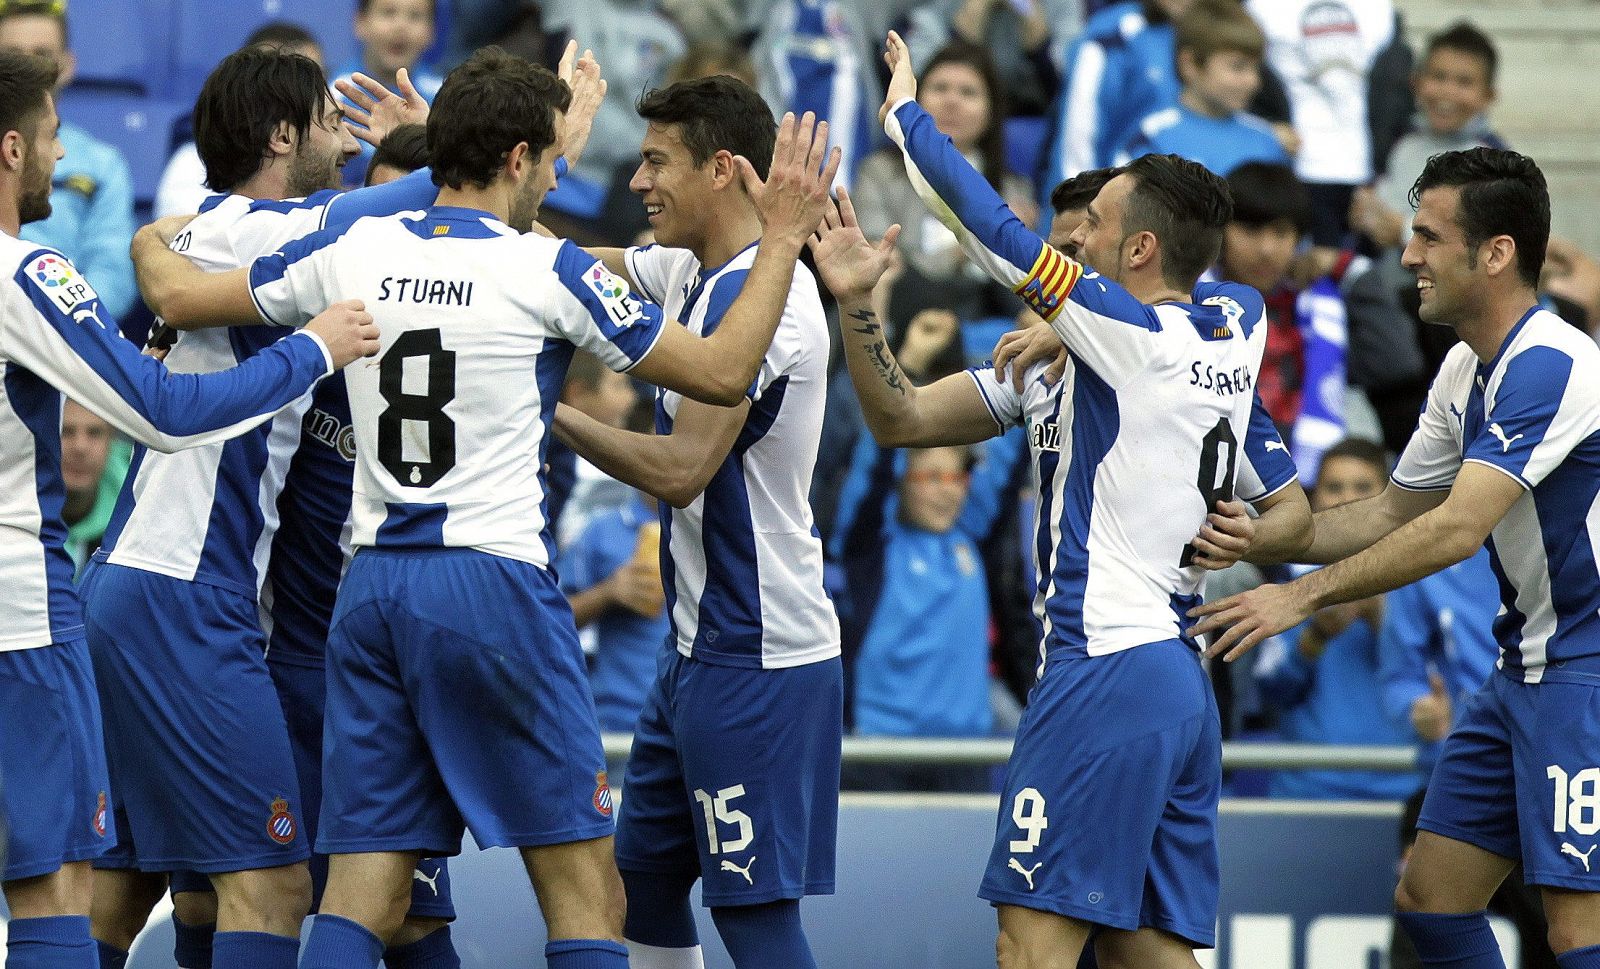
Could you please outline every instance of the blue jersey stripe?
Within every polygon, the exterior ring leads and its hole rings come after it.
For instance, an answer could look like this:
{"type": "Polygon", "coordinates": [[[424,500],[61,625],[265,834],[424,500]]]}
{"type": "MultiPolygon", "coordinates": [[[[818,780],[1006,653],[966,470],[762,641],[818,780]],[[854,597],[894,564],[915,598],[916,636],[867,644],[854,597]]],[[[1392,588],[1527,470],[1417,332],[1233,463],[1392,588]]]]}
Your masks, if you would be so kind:
{"type": "Polygon", "coordinates": [[[399,503],[385,502],[387,514],[384,522],[377,528],[376,543],[378,547],[422,548],[433,549],[443,547],[443,527],[448,515],[448,505],[441,503],[399,503]]]}
{"type": "Polygon", "coordinates": [[[65,488],[61,473],[61,450],[60,431],[62,394],[30,371],[7,362],[4,368],[5,394],[10,407],[33,437],[36,491],[40,517],[39,538],[44,549],[50,631],[52,639],[59,642],[82,634],[82,622],[80,604],[73,585],[74,565],[65,548],[67,529],[62,517],[65,500],[65,488]]]}
{"type": "Polygon", "coordinates": [[[1093,489],[1098,468],[1116,441],[1120,420],[1117,398],[1110,386],[1074,355],[1073,419],[1072,452],[1061,507],[1056,513],[1060,524],[1061,538],[1053,580],[1055,593],[1047,604],[1058,643],[1068,633],[1074,646],[1087,646],[1082,611],[1089,569],[1088,543],[1093,507],[1093,489]]]}
{"type": "Polygon", "coordinates": [[[541,490],[540,512],[544,519],[541,537],[546,549],[547,562],[556,562],[557,556],[553,518],[550,512],[550,491],[546,473],[542,470],[546,465],[553,436],[551,429],[553,418],[575,349],[572,344],[562,341],[546,341],[537,357],[535,368],[536,383],[540,399],[540,419],[542,427],[539,442],[539,486],[541,490]]]}

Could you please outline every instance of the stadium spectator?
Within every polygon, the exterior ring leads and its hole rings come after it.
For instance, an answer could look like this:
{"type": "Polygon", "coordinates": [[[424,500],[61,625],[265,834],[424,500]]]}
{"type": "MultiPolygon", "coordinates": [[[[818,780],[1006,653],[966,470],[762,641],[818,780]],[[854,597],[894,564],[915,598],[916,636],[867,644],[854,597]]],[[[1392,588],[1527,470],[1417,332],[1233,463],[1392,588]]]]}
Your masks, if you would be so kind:
{"type": "Polygon", "coordinates": [[[661,533],[656,499],[637,491],[628,504],[596,514],[573,542],[561,550],[558,562],[561,581],[589,655],[589,677],[601,731],[633,732],[656,674],[656,664],[669,630],[659,554],[661,533]]]}
{"type": "MultiPolygon", "coordinates": [[[[59,135],[66,156],[57,164],[50,198],[51,216],[23,226],[20,238],[61,251],[94,283],[104,308],[114,317],[124,317],[134,305],[137,297],[133,268],[128,252],[134,229],[132,177],[127,161],[116,148],[97,139],[63,117],[59,135]]],[[[70,48],[64,3],[59,0],[18,0],[0,7],[0,47],[47,58],[58,67],[57,94],[72,81],[77,61],[70,48]]]]}
{"type": "Polygon", "coordinates": [[[1302,287],[1290,272],[1311,219],[1309,194],[1287,166],[1247,162],[1228,177],[1235,212],[1226,230],[1218,271],[1221,277],[1253,286],[1266,297],[1269,332],[1257,392],[1292,451],[1304,480],[1313,480],[1322,450],[1346,435],[1377,439],[1382,434],[1362,387],[1377,393],[1418,377],[1422,360],[1399,304],[1368,260],[1347,252],[1335,260],[1329,273],[1302,287]]]}
{"type": "MultiPolygon", "coordinates": [[[[988,736],[994,728],[989,671],[989,604],[985,571],[977,547],[998,512],[1003,483],[984,476],[1010,471],[990,467],[974,475],[975,451],[964,446],[903,450],[881,447],[865,436],[856,450],[852,515],[838,537],[849,602],[841,627],[855,732],[864,736],[988,736]]],[[[849,771],[850,786],[882,790],[986,790],[988,771],[913,768],[894,770],[875,765],[868,771],[849,771]]]]}
{"type": "MultiPolygon", "coordinates": [[[[392,91],[402,89],[397,76],[405,69],[413,87],[430,103],[442,84],[442,77],[418,64],[433,42],[435,35],[436,0],[359,0],[353,30],[362,45],[358,63],[345,65],[333,81],[349,80],[356,72],[364,73],[392,91]]],[[[345,186],[362,186],[373,149],[363,140],[360,155],[345,166],[343,174],[345,186]]]]}
{"type": "MultiPolygon", "coordinates": [[[[195,213],[212,190],[207,187],[205,167],[186,122],[184,140],[168,160],[159,181],[153,207],[154,218],[195,213]]],[[[258,46],[284,49],[308,57],[325,68],[322,49],[312,34],[302,26],[286,22],[271,22],[254,30],[240,47],[246,48],[258,46]]]]}
{"type": "Polygon", "coordinates": [[[389,133],[375,150],[365,178],[365,186],[370,186],[386,184],[428,165],[428,160],[425,125],[412,123],[398,126],[389,133]]]}
{"type": "MultiPolygon", "coordinates": [[[[1570,240],[1552,237],[1548,248],[1544,275],[1542,279],[1542,292],[1564,300],[1585,318],[1582,327],[1600,341],[1600,262],[1570,240]]],[[[1569,318],[1576,325],[1579,321],[1575,318],[1569,318]]]]}
{"type": "Polygon", "coordinates": [[[61,516],[68,529],[66,548],[79,570],[100,545],[131,460],[131,448],[108,422],[69,398],[64,403],[61,426],[61,475],[66,494],[61,516]]]}
{"type": "MultiPolygon", "coordinates": [[[[894,223],[902,226],[900,250],[906,260],[906,271],[895,284],[888,311],[895,329],[923,308],[934,306],[950,310],[964,321],[995,315],[997,311],[1010,315],[1014,305],[1010,295],[992,283],[963,253],[955,235],[923,206],[907,176],[905,162],[898,151],[889,146],[869,156],[861,165],[853,195],[858,199],[863,231],[878,238],[894,223]]],[[[928,63],[918,97],[938,127],[1030,224],[1035,213],[1027,180],[1005,172],[1003,134],[1005,99],[991,59],[983,48],[959,40],[938,51],[928,63]]]]}
{"type": "MultiPolygon", "coordinates": [[[[624,507],[633,501],[635,490],[599,470],[553,437],[548,446],[547,461],[551,468],[551,497],[550,518],[560,547],[573,542],[594,517],[606,511],[624,507]]],[[[579,352],[574,354],[561,400],[609,428],[623,428],[640,398],[628,376],[611,370],[590,354],[579,352]]]]}
{"type": "Polygon", "coordinates": [[[1121,154],[1125,159],[1147,154],[1174,154],[1199,162],[1223,177],[1245,162],[1287,163],[1289,158],[1268,123],[1244,111],[1259,88],[1265,37],[1256,22],[1233,0],[1198,0],[1177,20],[1175,44],[1181,91],[1176,104],[1146,116],[1121,154]]]}
{"type": "Polygon", "coordinates": [[[1498,587],[1487,550],[1481,550],[1471,558],[1388,594],[1378,641],[1379,671],[1384,705],[1392,723],[1409,726],[1420,743],[1431,745],[1443,739],[1467,699],[1481,689],[1493,672],[1497,649],[1492,627],[1498,610],[1498,587]]]}
{"type": "Polygon", "coordinates": [[[1369,183],[1373,175],[1373,134],[1369,120],[1370,91],[1385,94],[1385,88],[1368,86],[1373,66],[1391,45],[1399,41],[1393,0],[1247,0],[1247,8],[1261,25],[1267,38],[1267,63],[1282,86],[1299,148],[1295,156],[1295,173],[1308,186],[1312,201],[1311,239],[1318,246],[1340,247],[1348,227],[1348,212],[1355,187],[1369,183]]]}
{"type": "Polygon", "coordinates": [[[753,62],[747,50],[733,42],[699,40],[692,43],[680,58],[673,64],[668,76],[669,83],[723,74],[733,76],[754,88],[758,83],[753,62]]]}
{"type": "MultiPolygon", "coordinates": [[[[1262,645],[1254,669],[1261,692],[1279,713],[1277,737],[1287,742],[1356,745],[1394,745],[1414,742],[1409,726],[1395,724],[1385,715],[1379,678],[1378,632],[1384,610],[1383,598],[1378,596],[1318,611],[1305,623],[1262,645]]],[[[1411,795],[1423,781],[1417,774],[1350,770],[1274,771],[1268,786],[1272,797],[1335,800],[1362,799],[1399,800],[1411,795]]],[[[1334,445],[1325,451],[1310,498],[1314,511],[1320,511],[1379,494],[1387,481],[1388,465],[1381,445],[1353,438],[1334,445]]]]}
{"type": "Polygon", "coordinates": [[[1046,114],[1055,101],[1060,79],[1054,58],[1060,37],[1062,44],[1076,36],[1083,24],[1083,5],[1075,0],[942,0],[913,10],[908,27],[919,47],[936,51],[954,38],[986,48],[994,59],[997,75],[1006,78],[1007,97],[1013,114],[1035,116],[1046,114]]]}
{"type": "Polygon", "coordinates": [[[1064,86],[1052,112],[1052,142],[1043,185],[1053,185],[1084,170],[1113,164],[1119,151],[1131,140],[1142,118],[1176,103],[1180,92],[1176,70],[1173,22],[1187,10],[1193,0],[1126,0],[1095,12],[1065,54],[1064,86]]]}

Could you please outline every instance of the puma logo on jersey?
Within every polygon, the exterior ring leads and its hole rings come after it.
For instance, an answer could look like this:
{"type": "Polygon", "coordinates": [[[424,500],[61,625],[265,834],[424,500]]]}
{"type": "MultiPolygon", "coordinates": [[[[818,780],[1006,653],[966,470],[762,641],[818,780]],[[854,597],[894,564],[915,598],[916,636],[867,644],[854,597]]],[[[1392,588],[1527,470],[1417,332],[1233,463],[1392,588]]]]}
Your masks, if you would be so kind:
{"type": "Polygon", "coordinates": [[[428,886],[432,891],[434,896],[437,897],[439,893],[437,882],[439,875],[438,869],[431,877],[424,873],[419,867],[413,870],[413,880],[422,882],[428,886]]]}
{"type": "Polygon", "coordinates": [[[1464,423],[1464,416],[1453,401],[1449,405],[1450,412],[1458,419],[1458,423],[1464,423]]]}
{"type": "Polygon", "coordinates": [[[1503,430],[1497,423],[1490,423],[1488,428],[1492,435],[1501,442],[1503,453],[1508,452],[1512,443],[1524,437],[1524,434],[1519,433],[1508,439],[1503,430]]]}
{"type": "Polygon", "coordinates": [[[1031,442],[1033,449],[1041,451],[1052,451],[1059,452],[1061,447],[1061,434],[1059,424],[1051,421],[1051,423],[1034,423],[1030,428],[1031,442]]]}
{"type": "Polygon", "coordinates": [[[750,869],[756,859],[753,855],[742,869],[730,860],[725,859],[721,861],[720,866],[721,871],[738,873],[743,876],[749,885],[753,886],[753,880],[750,874],[750,869]]]}
{"type": "Polygon", "coordinates": [[[1033,874],[1042,866],[1042,862],[1038,862],[1031,868],[1024,868],[1015,857],[1009,859],[1008,868],[1022,874],[1027,882],[1030,891],[1034,890],[1033,874]]]}
{"type": "Polygon", "coordinates": [[[1267,441],[1265,445],[1265,450],[1269,452],[1276,450],[1288,453],[1288,449],[1282,442],[1273,440],[1275,441],[1267,441]]]}
{"type": "Polygon", "coordinates": [[[1569,855],[1582,861],[1584,867],[1586,872],[1590,872],[1590,861],[1589,856],[1594,852],[1596,845],[1591,845],[1587,852],[1579,852],[1571,843],[1563,842],[1560,847],[1560,853],[1564,855],[1569,855]]]}

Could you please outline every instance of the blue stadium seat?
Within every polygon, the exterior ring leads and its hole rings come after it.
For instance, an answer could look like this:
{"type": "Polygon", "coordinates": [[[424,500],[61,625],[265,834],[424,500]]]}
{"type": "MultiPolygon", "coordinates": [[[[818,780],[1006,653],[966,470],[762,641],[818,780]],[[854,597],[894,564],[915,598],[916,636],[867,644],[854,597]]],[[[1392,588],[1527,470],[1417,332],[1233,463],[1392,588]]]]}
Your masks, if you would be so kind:
{"type": "Polygon", "coordinates": [[[1048,136],[1049,119],[1037,116],[1020,116],[1007,119],[1003,126],[1004,156],[1007,171],[1026,178],[1035,178],[1039,171],[1046,140],[1048,136]]]}
{"type": "Polygon", "coordinates": [[[271,21],[287,21],[306,27],[321,43],[330,77],[354,58],[358,46],[352,32],[357,0],[237,0],[226,5],[226,14],[221,16],[217,0],[172,0],[176,7],[172,33],[176,44],[169,84],[163,89],[167,95],[191,103],[212,68],[227,54],[238,48],[255,29],[271,21]]]}
{"type": "Polygon", "coordinates": [[[171,133],[174,120],[189,111],[189,104],[125,92],[88,88],[70,87],[61,94],[59,108],[62,117],[121,150],[130,165],[136,202],[144,203],[153,200],[161,174],[172,148],[171,133]]]}
{"type": "Polygon", "coordinates": [[[170,0],[73,0],[66,8],[70,43],[77,57],[77,81],[85,84],[119,88],[148,93],[160,87],[170,67],[169,31],[166,25],[170,0]]]}

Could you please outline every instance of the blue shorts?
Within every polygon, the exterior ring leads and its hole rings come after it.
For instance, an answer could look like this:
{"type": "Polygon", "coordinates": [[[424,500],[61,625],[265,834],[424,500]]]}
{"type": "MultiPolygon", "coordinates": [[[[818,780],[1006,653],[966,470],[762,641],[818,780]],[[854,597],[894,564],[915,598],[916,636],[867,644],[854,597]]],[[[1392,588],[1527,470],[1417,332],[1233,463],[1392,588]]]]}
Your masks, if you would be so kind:
{"type": "Polygon", "coordinates": [[[833,892],[842,734],[842,663],[836,659],[785,669],[761,670],[710,664],[667,650],[641,716],[627,765],[616,853],[619,869],[700,875],[705,906],[751,905],[833,892]]]}
{"type": "Polygon", "coordinates": [[[594,707],[570,609],[550,572],[530,564],[469,549],[401,552],[363,549],[355,556],[340,588],[327,650],[328,671],[319,850],[329,854],[381,851],[420,851],[427,855],[459,854],[464,829],[470,829],[478,846],[530,847],[607,837],[613,833],[612,803],[594,707]]]}
{"type": "Polygon", "coordinates": [[[100,867],[167,872],[184,868],[209,874],[289,865],[309,858],[311,841],[302,830],[303,812],[285,718],[267,669],[256,601],[217,587],[99,561],[91,563],[82,580],[86,627],[104,714],[106,752],[116,797],[119,846],[100,860],[100,867]]]}
{"type": "Polygon", "coordinates": [[[4,860],[3,881],[49,875],[65,864],[94,858],[116,843],[109,816],[109,785],[99,704],[87,646],[81,638],[43,647],[0,652],[0,706],[7,726],[0,734],[0,776],[4,782],[0,802],[3,806],[4,860]]]}
{"type": "Polygon", "coordinates": [[[1219,717],[1208,679],[1192,648],[1170,639],[1098,657],[1076,657],[1049,663],[1029,698],[1003,788],[996,839],[979,895],[995,904],[1016,905],[1123,930],[1154,926],[1204,948],[1214,946],[1218,907],[1219,865],[1216,829],[1221,780],[1219,717]]]}
{"type": "Polygon", "coordinates": [[[1591,892],[1600,891],[1600,857],[1589,857],[1600,840],[1600,683],[1566,682],[1520,683],[1497,671],[1464,706],[1459,720],[1445,740],[1430,781],[1418,824],[1419,829],[1462,841],[1507,858],[1521,859],[1526,883],[1591,892]]]}

